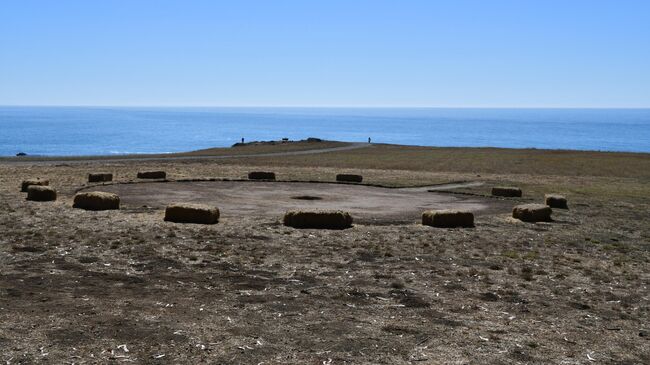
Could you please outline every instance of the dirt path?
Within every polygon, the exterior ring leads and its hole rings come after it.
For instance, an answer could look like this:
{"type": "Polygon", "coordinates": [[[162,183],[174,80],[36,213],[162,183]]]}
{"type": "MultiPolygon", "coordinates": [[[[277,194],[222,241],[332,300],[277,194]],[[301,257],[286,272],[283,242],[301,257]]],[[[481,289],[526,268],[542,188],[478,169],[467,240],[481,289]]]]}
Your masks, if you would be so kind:
{"type": "Polygon", "coordinates": [[[442,191],[454,189],[473,187],[481,186],[485,184],[484,182],[476,181],[469,181],[467,182],[456,182],[441,184],[426,186],[415,187],[407,188],[400,188],[399,191],[410,192],[421,192],[442,191]]]}
{"type": "Polygon", "coordinates": [[[159,183],[119,184],[95,187],[91,189],[118,193],[125,209],[140,209],[144,206],[156,208],[163,208],[168,204],[176,202],[188,202],[218,205],[224,216],[280,217],[286,210],[303,209],[344,210],[350,212],[357,221],[380,224],[410,222],[418,220],[423,210],[438,209],[458,209],[469,210],[480,214],[510,211],[512,203],[474,197],[460,197],[433,193],[422,190],[395,189],[358,185],[320,183],[258,182],[240,181],[208,181],[204,182],[175,182],[159,183]]]}
{"type": "Polygon", "coordinates": [[[0,159],[0,164],[33,165],[72,164],[100,162],[104,163],[109,162],[134,161],[168,161],[191,160],[221,159],[238,158],[263,157],[274,157],[285,156],[306,155],[353,150],[372,146],[368,143],[350,143],[349,145],[338,147],[323,148],[306,150],[278,152],[251,154],[217,155],[191,156],[145,157],[130,157],[100,158],[82,158],[78,160],[69,159],[53,160],[22,160],[17,158],[5,159],[0,159]]]}

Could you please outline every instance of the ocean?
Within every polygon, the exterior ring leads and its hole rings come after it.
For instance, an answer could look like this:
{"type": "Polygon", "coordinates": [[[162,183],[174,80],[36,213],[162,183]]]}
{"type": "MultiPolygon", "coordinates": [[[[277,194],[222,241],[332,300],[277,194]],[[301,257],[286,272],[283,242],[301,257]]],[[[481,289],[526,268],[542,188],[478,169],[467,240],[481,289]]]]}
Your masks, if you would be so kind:
{"type": "Polygon", "coordinates": [[[650,152],[650,109],[464,109],[442,108],[179,108],[111,107],[0,107],[0,156],[13,156],[19,152],[35,155],[54,156],[89,155],[111,155],[141,153],[170,153],[214,147],[230,146],[243,138],[247,141],[288,139],[297,140],[312,137],[338,141],[365,142],[370,138],[376,143],[384,143],[427,146],[492,147],[650,152]]]}

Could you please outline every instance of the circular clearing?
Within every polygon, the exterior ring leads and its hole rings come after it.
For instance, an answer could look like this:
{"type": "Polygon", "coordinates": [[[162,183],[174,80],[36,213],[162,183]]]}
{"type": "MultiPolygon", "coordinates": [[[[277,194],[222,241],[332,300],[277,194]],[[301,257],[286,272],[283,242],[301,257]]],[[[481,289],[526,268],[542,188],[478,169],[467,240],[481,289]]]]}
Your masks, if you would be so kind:
{"type": "Polygon", "coordinates": [[[202,182],[181,182],[118,184],[93,187],[87,190],[99,190],[118,194],[124,208],[138,209],[144,205],[156,208],[163,208],[170,203],[198,203],[218,206],[224,217],[246,216],[251,217],[281,217],[287,210],[341,210],[349,212],[358,223],[386,224],[419,221],[423,211],[434,209],[454,209],[471,211],[478,215],[509,212],[512,208],[512,204],[498,200],[473,196],[464,196],[407,189],[396,189],[358,185],[322,183],[281,182],[222,181],[206,181],[202,182]]]}

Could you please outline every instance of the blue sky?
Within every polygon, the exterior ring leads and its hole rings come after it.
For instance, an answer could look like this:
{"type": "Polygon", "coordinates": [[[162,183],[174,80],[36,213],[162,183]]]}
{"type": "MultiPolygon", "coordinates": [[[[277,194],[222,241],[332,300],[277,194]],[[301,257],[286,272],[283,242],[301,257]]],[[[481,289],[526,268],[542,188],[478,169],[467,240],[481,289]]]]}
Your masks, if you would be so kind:
{"type": "Polygon", "coordinates": [[[344,0],[311,1],[305,0],[216,1],[118,0],[106,1],[22,0],[0,2],[0,105],[129,105],[194,106],[419,106],[442,107],[650,107],[650,1],[614,0],[450,0],[446,1],[344,0]]]}

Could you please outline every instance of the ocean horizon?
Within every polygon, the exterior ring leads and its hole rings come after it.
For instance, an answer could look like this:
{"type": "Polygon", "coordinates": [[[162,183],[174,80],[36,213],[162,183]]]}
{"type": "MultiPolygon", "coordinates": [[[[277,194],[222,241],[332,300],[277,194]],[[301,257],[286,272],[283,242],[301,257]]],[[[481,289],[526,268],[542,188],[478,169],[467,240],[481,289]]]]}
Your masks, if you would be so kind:
{"type": "Polygon", "coordinates": [[[367,142],[369,137],[375,143],[444,147],[494,147],[636,152],[650,152],[650,109],[456,108],[449,108],[279,107],[75,107],[53,106],[0,106],[0,156],[14,156],[20,152],[30,155],[51,156],[72,156],[171,153],[214,147],[227,147],[241,141],[274,140],[285,138],[298,140],[310,137],[349,142],[367,142]]]}

